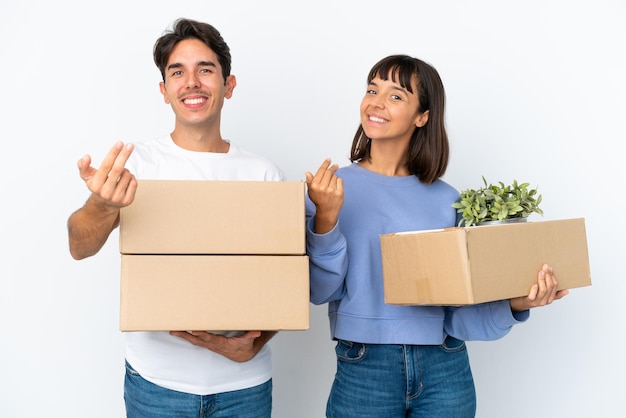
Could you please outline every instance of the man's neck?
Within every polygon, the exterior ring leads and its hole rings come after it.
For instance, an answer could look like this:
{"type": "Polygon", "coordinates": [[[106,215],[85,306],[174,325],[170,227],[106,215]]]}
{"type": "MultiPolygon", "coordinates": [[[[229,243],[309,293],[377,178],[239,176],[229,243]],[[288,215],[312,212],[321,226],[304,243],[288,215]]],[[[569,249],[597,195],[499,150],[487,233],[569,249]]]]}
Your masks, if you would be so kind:
{"type": "Polygon", "coordinates": [[[192,151],[201,152],[226,153],[230,149],[230,144],[223,140],[219,131],[216,133],[204,131],[183,130],[175,129],[170,135],[175,144],[184,149],[192,151]]]}

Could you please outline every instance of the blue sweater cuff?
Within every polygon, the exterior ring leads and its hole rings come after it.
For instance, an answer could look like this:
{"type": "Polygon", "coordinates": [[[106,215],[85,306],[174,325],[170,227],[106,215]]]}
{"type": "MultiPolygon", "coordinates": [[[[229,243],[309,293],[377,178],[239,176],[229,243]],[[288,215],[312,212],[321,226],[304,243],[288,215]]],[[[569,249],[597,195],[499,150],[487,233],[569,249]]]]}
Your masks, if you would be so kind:
{"type": "Polygon", "coordinates": [[[505,329],[509,328],[517,324],[524,322],[528,319],[530,315],[530,311],[528,310],[517,312],[512,312],[510,306],[509,300],[501,300],[503,301],[494,302],[492,307],[496,314],[493,316],[496,320],[496,325],[498,328],[505,329]]]}

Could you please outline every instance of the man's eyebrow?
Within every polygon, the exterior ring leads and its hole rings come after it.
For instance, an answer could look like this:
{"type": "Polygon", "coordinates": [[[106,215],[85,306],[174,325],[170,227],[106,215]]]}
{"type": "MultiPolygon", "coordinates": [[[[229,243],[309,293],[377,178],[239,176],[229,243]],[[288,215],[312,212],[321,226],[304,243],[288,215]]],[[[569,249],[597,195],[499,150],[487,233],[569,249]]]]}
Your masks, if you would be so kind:
{"type": "MultiPolygon", "coordinates": [[[[217,67],[215,63],[211,61],[199,61],[196,66],[207,67],[217,67]]],[[[170,70],[183,67],[184,66],[180,63],[171,63],[167,68],[167,70],[170,70]]]]}
{"type": "Polygon", "coordinates": [[[213,67],[217,67],[215,63],[211,61],[201,61],[196,65],[201,66],[206,66],[213,67]]]}
{"type": "Polygon", "coordinates": [[[169,70],[177,68],[181,68],[182,66],[182,64],[180,63],[174,63],[170,64],[167,68],[167,70],[169,70]]]}

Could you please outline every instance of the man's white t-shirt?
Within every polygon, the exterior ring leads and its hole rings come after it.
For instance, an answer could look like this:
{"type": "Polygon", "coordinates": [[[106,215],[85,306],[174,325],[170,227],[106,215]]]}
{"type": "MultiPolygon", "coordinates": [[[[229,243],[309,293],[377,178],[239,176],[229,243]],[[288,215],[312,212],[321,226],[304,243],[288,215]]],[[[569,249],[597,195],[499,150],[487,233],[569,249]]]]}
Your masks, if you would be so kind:
{"type": "MultiPolygon", "coordinates": [[[[172,336],[167,332],[125,332],[126,360],[144,379],[163,387],[174,390],[193,394],[204,395],[248,388],[264,383],[271,378],[272,368],[270,348],[267,344],[252,360],[243,363],[235,362],[209,350],[194,345],[181,338],[172,336]]],[[[274,163],[263,157],[242,150],[231,143],[228,153],[194,152],[178,147],[169,136],[163,136],[151,142],[135,144],[135,148],[125,167],[139,179],[176,180],[266,181],[285,181],[285,175],[274,163]]]]}

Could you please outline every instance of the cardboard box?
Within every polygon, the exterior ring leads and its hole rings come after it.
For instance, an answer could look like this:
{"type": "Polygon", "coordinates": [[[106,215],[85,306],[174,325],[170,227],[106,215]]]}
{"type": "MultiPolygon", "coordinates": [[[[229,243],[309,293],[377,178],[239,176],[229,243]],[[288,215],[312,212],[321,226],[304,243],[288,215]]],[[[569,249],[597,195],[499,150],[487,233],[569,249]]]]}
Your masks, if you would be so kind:
{"type": "Polygon", "coordinates": [[[305,255],[305,182],[299,182],[147,180],[139,180],[136,195],[132,204],[122,209],[120,217],[120,252],[124,254],[288,254],[305,255]]]}
{"type": "Polygon", "coordinates": [[[309,328],[309,268],[307,256],[294,256],[144,255],[122,255],[121,272],[121,309],[120,330],[127,331],[213,330],[304,330],[309,328]]]}
{"type": "Polygon", "coordinates": [[[553,268],[561,290],[591,285],[591,281],[584,218],[564,220],[503,224],[487,226],[449,228],[444,230],[386,234],[380,237],[383,266],[385,301],[390,304],[405,305],[464,305],[525,296],[537,279],[537,274],[543,264],[548,262],[553,268]]]}

